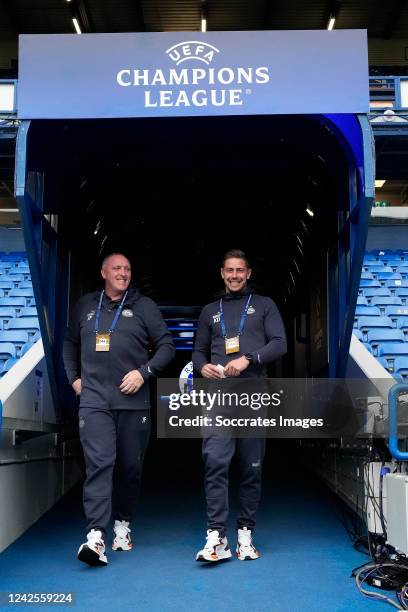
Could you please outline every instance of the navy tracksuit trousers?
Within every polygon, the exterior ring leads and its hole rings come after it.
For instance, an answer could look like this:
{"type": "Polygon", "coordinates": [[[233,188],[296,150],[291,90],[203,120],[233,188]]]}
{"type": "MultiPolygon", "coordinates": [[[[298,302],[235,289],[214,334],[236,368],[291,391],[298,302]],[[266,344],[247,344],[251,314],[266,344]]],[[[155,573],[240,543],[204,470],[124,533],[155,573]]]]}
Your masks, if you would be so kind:
{"type": "Polygon", "coordinates": [[[111,518],[113,506],[113,519],[130,521],[139,495],[144,457],[150,435],[150,415],[148,410],[113,410],[88,407],[79,409],[79,426],[80,438],[85,457],[86,475],[83,491],[83,502],[87,525],[87,532],[93,529],[100,529],[105,536],[111,518]]]}
{"type": "Polygon", "coordinates": [[[235,453],[239,461],[240,475],[239,498],[239,511],[237,519],[237,528],[247,527],[252,530],[255,525],[255,519],[260,500],[261,492],[262,464],[265,453],[266,442],[264,438],[239,438],[235,439],[218,437],[203,438],[202,449],[205,473],[205,489],[207,508],[208,529],[215,529],[219,531],[221,537],[225,536],[228,517],[229,506],[228,501],[228,477],[231,459],[235,453]]]}

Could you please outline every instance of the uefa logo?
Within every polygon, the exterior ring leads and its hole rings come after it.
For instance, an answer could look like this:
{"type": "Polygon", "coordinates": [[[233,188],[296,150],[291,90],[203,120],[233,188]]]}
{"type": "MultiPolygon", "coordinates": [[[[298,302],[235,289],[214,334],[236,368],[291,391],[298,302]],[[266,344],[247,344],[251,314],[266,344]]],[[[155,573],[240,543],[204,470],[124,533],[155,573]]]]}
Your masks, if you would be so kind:
{"type": "Polygon", "coordinates": [[[173,46],[166,50],[166,54],[174,61],[177,66],[186,61],[199,61],[209,65],[213,59],[215,55],[219,53],[219,49],[210,44],[198,41],[184,41],[186,42],[181,42],[173,46]]]}

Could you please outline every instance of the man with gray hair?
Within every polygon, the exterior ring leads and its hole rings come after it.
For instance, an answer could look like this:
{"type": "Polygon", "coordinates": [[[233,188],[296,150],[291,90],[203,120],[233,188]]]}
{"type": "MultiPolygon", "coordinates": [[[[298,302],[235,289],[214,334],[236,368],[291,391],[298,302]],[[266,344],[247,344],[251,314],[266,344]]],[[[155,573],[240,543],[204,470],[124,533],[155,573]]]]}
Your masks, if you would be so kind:
{"type": "Polygon", "coordinates": [[[102,261],[101,275],[104,281],[104,289],[84,295],[74,308],[64,342],[64,363],[69,383],[80,398],[79,431],[85,459],[86,475],[83,492],[83,501],[87,524],[87,538],[78,551],[78,559],[92,566],[107,565],[104,540],[111,517],[113,504],[114,529],[113,550],[129,551],[132,547],[130,523],[140,487],[143,461],[150,434],[150,414],[149,379],[160,374],[173,358],[175,350],[171,335],[156,304],[149,298],[140,294],[137,288],[130,286],[131,266],[127,257],[120,253],[112,253],[102,261]]]}

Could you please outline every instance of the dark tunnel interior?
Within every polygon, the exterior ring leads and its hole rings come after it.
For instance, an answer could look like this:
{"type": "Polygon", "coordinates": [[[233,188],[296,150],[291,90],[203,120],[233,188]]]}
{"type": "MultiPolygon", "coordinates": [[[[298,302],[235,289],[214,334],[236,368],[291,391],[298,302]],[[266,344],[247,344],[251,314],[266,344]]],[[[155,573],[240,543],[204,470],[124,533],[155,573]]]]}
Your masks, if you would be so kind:
{"type": "Polygon", "coordinates": [[[142,291],[161,304],[200,306],[208,301],[222,288],[219,269],[224,252],[230,248],[241,248],[248,254],[253,270],[253,282],[260,292],[271,296],[288,310],[308,293],[307,280],[318,260],[325,257],[337,235],[339,214],[344,214],[348,206],[348,185],[347,162],[337,139],[319,116],[252,116],[244,117],[34,122],[30,130],[41,130],[41,144],[35,152],[36,166],[47,170],[44,191],[44,213],[58,214],[58,230],[71,254],[71,299],[98,285],[101,256],[113,251],[124,251],[131,259],[134,279],[142,291]],[[305,209],[313,210],[312,218],[305,209]]]}

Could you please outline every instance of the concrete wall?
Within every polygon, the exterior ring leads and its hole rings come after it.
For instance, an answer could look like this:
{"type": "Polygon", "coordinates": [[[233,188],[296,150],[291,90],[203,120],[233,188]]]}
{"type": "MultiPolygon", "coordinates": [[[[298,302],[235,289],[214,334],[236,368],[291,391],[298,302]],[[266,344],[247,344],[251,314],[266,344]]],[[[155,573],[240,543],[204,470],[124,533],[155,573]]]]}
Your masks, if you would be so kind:
{"type": "MultiPolygon", "coordinates": [[[[70,488],[79,481],[82,475],[82,467],[79,450],[73,441],[70,448],[65,445],[52,451],[54,458],[47,457],[40,459],[44,452],[41,448],[40,458],[36,459],[34,449],[30,450],[31,459],[25,460],[16,459],[13,463],[11,447],[7,464],[5,458],[0,461],[0,553],[19,537],[59,500],[70,488]]],[[[53,445],[53,434],[44,436],[53,445]]],[[[40,440],[43,447],[46,440],[40,440]]]]}
{"type": "Polygon", "coordinates": [[[0,226],[0,251],[10,252],[11,251],[25,251],[25,246],[23,236],[23,232],[20,230],[9,230],[6,228],[0,226]]]}
{"type": "Polygon", "coordinates": [[[366,250],[369,251],[373,249],[389,249],[393,250],[400,249],[408,249],[408,225],[403,224],[399,225],[392,224],[394,225],[382,225],[370,226],[369,228],[367,240],[366,250]]]}

